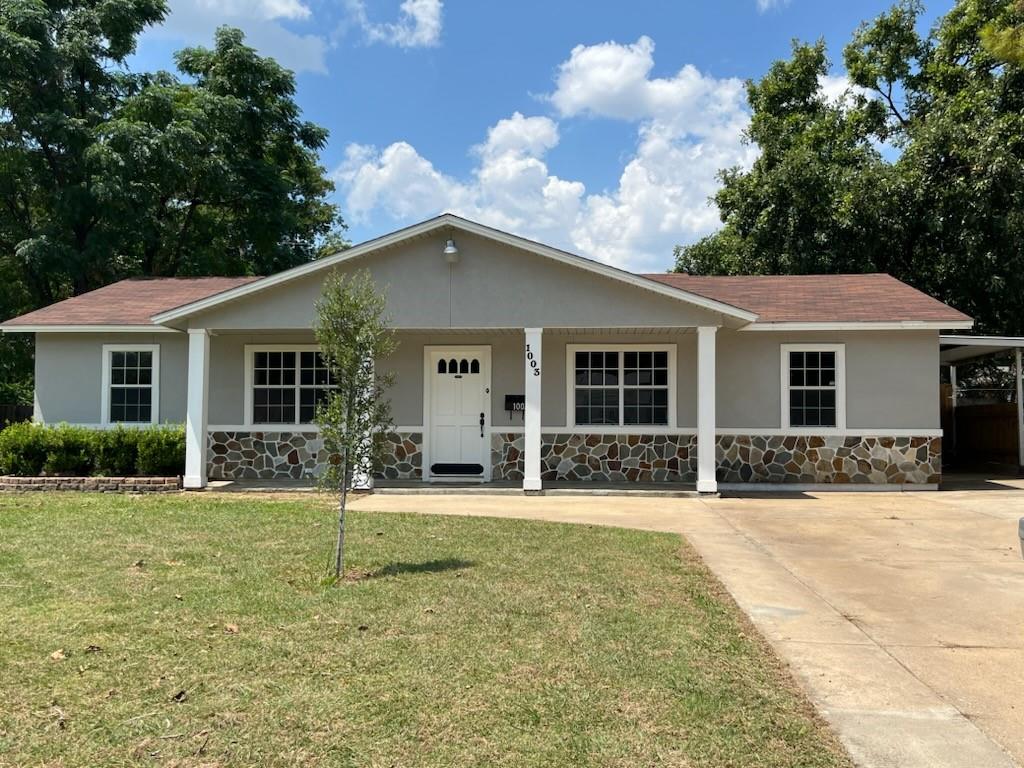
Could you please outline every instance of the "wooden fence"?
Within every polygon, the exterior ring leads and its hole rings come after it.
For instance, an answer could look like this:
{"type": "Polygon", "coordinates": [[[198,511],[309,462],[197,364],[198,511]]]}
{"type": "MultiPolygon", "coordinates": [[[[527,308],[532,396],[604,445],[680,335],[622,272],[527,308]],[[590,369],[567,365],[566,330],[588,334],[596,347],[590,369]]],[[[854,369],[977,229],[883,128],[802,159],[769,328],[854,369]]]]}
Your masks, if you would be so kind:
{"type": "Polygon", "coordinates": [[[10,423],[22,422],[31,420],[33,413],[33,407],[28,405],[0,404],[0,429],[10,423]]]}
{"type": "Polygon", "coordinates": [[[988,464],[1018,466],[1018,433],[1016,403],[990,403],[985,404],[958,405],[955,409],[942,408],[945,447],[951,450],[948,458],[955,464],[966,468],[988,464]]]}

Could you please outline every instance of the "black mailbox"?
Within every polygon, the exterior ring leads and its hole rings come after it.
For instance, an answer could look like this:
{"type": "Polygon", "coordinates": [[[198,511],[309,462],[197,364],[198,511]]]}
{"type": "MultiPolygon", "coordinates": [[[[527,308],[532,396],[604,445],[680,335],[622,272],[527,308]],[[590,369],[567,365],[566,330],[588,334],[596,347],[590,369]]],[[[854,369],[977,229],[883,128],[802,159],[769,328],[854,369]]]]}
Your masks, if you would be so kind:
{"type": "Polygon", "coordinates": [[[525,395],[505,394],[505,409],[509,414],[510,418],[514,413],[520,413],[525,419],[525,395]]]}

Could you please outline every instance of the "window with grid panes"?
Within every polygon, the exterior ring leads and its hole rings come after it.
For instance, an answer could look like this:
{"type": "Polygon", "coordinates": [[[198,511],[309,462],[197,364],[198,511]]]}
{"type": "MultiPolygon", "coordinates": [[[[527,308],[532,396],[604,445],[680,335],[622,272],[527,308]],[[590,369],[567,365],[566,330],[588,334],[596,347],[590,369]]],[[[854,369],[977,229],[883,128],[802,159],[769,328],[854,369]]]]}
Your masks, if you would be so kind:
{"type": "Polygon", "coordinates": [[[253,353],[253,402],[252,423],[257,424],[307,424],[313,422],[317,405],[325,399],[329,390],[334,387],[334,381],[325,365],[319,351],[271,350],[258,350],[253,353]]]}
{"type": "Polygon", "coordinates": [[[790,351],[788,355],[789,365],[789,425],[795,427],[837,427],[836,399],[837,395],[837,368],[835,351],[790,351]]]}
{"type": "Polygon", "coordinates": [[[633,425],[667,425],[669,418],[669,387],[668,352],[664,350],[586,351],[575,351],[574,386],[574,398],[575,424],[583,426],[604,425],[622,426],[633,425]]]}
{"type": "Polygon", "coordinates": [[[153,410],[153,351],[116,350],[111,352],[109,360],[110,368],[109,421],[113,423],[151,423],[153,410]]]}

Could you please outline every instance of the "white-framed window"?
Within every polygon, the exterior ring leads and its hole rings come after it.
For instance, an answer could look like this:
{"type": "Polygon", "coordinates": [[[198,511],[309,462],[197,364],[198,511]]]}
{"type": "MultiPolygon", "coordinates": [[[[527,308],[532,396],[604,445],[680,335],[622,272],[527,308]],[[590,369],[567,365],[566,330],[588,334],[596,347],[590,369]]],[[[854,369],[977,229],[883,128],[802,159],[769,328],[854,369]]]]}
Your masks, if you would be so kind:
{"type": "Polygon", "coordinates": [[[101,424],[154,424],[159,422],[159,344],[127,344],[123,345],[102,345],[102,375],[101,424]]]}
{"type": "Polygon", "coordinates": [[[675,345],[635,345],[587,344],[583,345],[567,345],[567,420],[569,425],[584,427],[604,426],[625,427],[667,427],[675,424],[675,345]]]}
{"type": "Polygon", "coordinates": [[[328,391],[334,388],[334,381],[323,362],[319,348],[315,345],[246,345],[245,408],[245,424],[256,426],[300,425],[313,423],[317,405],[326,398],[328,391]]]}
{"type": "Polygon", "coordinates": [[[816,431],[834,429],[845,429],[845,346],[841,344],[782,344],[781,349],[781,371],[782,379],[781,426],[785,429],[816,431]]]}

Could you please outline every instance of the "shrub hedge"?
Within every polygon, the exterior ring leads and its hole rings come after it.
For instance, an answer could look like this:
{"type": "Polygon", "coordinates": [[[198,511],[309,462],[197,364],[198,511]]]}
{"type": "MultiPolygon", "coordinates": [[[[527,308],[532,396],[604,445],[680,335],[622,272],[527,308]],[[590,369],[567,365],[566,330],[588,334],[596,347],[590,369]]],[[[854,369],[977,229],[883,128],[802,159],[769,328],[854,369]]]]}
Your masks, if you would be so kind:
{"type": "Polygon", "coordinates": [[[103,476],[175,476],[183,473],[185,460],[185,442],[184,427],[179,425],[165,425],[137,428],[116,427],[111,429],[94,429],[63,424],[50,426],[27,423],[12,424],[0,432],[0,474],[27,476],[48,475],[103,476]]]}

